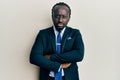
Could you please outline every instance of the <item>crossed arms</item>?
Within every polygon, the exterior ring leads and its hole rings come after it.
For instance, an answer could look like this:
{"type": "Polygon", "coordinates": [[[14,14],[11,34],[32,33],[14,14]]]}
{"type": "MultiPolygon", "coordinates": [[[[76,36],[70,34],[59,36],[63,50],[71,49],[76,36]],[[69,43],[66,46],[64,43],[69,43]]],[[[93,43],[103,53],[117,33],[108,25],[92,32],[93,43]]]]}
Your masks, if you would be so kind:
{"type": "Polygon", "coordinates": [[[40,31],[38,35],[31,51],[30,58],[30,63],[34,64],[40,67],[47,69],[51,71],[58,72],[58,70],[60,67],[63,68],[67,68],[73,63],[80,61],[82,61],[84,54],[84,47],[81,35],[79,31],[77,29],[75,34],[76,34],[75,40],[73,45],[73,49],[69,51],[58,55],[59,54],[45,55],[43,57],[43,40],[42,40],[44,36],[43,34],[45,33],[42,31],[40,31]]]}

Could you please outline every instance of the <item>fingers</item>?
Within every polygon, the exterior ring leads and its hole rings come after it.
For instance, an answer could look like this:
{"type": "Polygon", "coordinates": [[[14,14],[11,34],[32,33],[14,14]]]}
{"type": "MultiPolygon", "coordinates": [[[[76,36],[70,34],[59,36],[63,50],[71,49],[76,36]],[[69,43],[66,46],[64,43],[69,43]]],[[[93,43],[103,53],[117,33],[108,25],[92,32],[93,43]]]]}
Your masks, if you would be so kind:
{"type": "Polygon", "coordinates": [[[46,55],[44,56],[48,59],[50,59],[50,55],[46,55]]]}
{"type": "Polygon", "coordinates": [[[61,68],[67,68],[72,64],[70,63],[65,63],[61,65],[61,68]]]}

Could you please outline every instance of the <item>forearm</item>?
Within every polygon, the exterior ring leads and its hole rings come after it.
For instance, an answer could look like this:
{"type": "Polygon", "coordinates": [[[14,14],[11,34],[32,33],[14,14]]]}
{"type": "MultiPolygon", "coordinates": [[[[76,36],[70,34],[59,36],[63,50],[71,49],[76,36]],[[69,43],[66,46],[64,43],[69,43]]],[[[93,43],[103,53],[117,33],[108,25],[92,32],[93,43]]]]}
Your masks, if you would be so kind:
{"type": "Polygon", "coordinates": [[[60,63],[72,63],[80,61],[82,61],[82,60],[84,56],[84,51],[76,50],[72,50],[74,51],[71,51],[64,53],[57,55],[59,54],[55,54],[51,55],[50,60],[59,62],[60,63]]]}
{"type": "MultiPolygon", "coordinates": [[[[62,63],[59,68],[59,69],[62,68],[67,68],[72,64],[70,63],[62,63]]],[[[45,55],[46,58],[50,60],[51,55],[45,55]]],[[[58,69],[58,71],[59,71],[59,70],[58,69]]]]}
{"type": "Polygon", "coordinates": [[[41,55],[33,55],[35,56],[30,56],[30,63],[31,63],[40,67],[42,67],[55,72],[58,72],[58,70],[61,64],[60,63],[48,60],[48,59],[41,55]]]}

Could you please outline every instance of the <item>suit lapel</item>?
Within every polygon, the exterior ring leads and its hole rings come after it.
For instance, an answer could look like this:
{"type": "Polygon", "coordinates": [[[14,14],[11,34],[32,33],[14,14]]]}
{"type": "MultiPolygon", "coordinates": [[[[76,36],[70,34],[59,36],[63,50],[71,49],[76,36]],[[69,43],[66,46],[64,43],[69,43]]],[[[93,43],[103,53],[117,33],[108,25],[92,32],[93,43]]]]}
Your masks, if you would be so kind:
{"type": "Polygon", "coordinates": [[[61,45],[62,43],[62,53],[64,48],[66,42],[66,38],[69,36],[70,32],[70,31],[69,27],[66,27],[66,28],[63,35],[61,45]]]}
{"type": "Polygon", "coordinates": [[[50,36],[49,37],[51,38],[49,38],[53,48],[53,51],[56,52],[56,44],[54,31],[52,26],[48,31],[50,36]]]}

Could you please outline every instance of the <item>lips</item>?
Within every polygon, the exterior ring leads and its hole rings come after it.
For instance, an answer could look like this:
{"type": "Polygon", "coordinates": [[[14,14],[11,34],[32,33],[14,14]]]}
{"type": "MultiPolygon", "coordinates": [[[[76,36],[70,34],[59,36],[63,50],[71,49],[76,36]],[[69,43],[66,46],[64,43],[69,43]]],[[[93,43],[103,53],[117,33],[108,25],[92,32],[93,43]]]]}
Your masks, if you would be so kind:
{"type": "Polygon", "coordinates": [[[63,23],[58,23],[58,26],[63,26],[63,23]]]}

